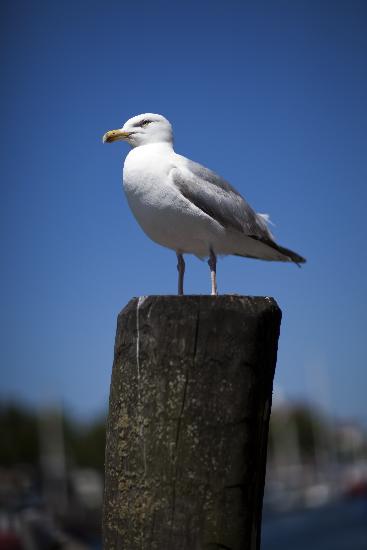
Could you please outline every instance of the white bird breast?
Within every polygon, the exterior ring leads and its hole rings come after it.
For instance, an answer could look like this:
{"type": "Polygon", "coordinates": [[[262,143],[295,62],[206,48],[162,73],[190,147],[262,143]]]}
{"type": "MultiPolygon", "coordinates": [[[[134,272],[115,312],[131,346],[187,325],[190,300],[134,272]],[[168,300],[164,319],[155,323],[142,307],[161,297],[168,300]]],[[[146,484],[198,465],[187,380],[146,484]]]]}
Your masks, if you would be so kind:
{"type": "Polygon", "coordinates": [[[223,240],[225,230],[214,220],[210,218],[182,195],[172,181],[170,174],[180,161],[180,157],[171,150],[167,150],[167,144],[152,144],[134,148],[128,155],[124,163],[123,182],[125,193],[130,207],[135,217],[145,233],[154,241],[161,245],[182,253],[192,253],[200,257],[207,256],[211,247],[217,242],[223,240]]]}

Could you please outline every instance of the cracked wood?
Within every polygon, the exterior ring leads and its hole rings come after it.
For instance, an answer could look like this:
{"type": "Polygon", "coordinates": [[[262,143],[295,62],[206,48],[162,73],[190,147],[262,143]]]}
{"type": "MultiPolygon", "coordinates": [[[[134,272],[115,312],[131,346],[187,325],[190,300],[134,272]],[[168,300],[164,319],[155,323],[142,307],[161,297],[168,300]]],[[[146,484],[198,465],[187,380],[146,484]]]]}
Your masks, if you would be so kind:
{"type": "Polygon", "coordinates": [[[152,296],[132,300],[120,314],[116,333],[115,354],[111,383],[106,455],[106,475],[103,526],[105,550],[206,550],[224,548],[232,550],[259,550],[262,500],[264,483],[268,426],[281,313],[273,299],[236,296],[152,296]]]}

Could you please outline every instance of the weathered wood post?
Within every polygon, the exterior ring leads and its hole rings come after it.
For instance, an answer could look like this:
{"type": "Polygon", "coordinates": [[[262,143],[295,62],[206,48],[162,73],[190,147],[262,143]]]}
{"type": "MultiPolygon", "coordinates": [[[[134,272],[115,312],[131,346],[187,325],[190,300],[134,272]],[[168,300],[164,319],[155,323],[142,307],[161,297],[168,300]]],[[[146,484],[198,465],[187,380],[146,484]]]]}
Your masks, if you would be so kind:
{"type": "Polygon", "coordinates": [[[275,301],[269,298],[226,295],[217,297],[207,296],[153,296],[131,300],[118,317],[107,434],[105,495],[103,525],[105,550],[206,550],[213,549],[252,550],[259,549],[268,428],[281,313],[275,301]]]}

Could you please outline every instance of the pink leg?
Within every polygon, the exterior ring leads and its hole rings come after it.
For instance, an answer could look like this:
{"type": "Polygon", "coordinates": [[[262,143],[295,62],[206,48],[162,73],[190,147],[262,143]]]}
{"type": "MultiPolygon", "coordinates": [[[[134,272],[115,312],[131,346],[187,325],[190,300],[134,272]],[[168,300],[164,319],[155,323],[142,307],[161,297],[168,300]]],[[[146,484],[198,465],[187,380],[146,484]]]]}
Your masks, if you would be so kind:
{"type": "Polygon", "coordinates": [[[210,268],[211,274],[211,295],[218,295],[217,285],[216,276],[216,267],[217,259],[215,254],[213,250],[210,250],[210,254],[208,262],[208,264],[210,268]]]}
{"type": "Polygon", "coordinates": [[[184,293],[183,288],[184,278],[185,268],[185,264],[183,256],[181,253],[177,253],[177,257],[178,263],[177,262],[178,278],[178,295],[183,295],[184,293]]]}

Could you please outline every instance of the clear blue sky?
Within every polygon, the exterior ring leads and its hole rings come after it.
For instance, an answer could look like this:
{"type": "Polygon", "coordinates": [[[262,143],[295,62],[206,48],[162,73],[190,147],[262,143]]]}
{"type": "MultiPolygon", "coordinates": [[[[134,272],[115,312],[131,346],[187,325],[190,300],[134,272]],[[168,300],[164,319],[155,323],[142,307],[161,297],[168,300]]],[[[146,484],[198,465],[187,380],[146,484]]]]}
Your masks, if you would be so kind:
{"type": "MultiPolygon", "coordinates": [[[[173,253],[150,242],[138,227],[127,206],[121,187],[122,164],[129,147],[125,144],[102,145],[101,136],[134,115],[148,111],[164,114],[174,125],[176,150],[214,169],[233,183],[257,211],[270,213],[278,242],[308,257],[305,268],[228,257],[219,263],[219,288],[221,292],[274,296],[284,310],[276,382],[288,396],[314,397],[335,415],[366,419],[366,245],[365,226],[367,171],[367,4],[363,1],[282,1],[273,2],[217,1],[80,1],[51,2],[11,0],[1,3],[1,205],[1,322],[1,395],[37,404],[53,398],[60,399],[77,414],[87,416],[104,409],[108,396],[116,317],[131,296],[176,293],[176,261],[173,253]]],[[[187,293],[209,293],[208,266],[194,258],[187,258],[187,293]]]]}

